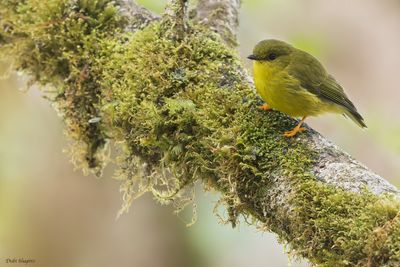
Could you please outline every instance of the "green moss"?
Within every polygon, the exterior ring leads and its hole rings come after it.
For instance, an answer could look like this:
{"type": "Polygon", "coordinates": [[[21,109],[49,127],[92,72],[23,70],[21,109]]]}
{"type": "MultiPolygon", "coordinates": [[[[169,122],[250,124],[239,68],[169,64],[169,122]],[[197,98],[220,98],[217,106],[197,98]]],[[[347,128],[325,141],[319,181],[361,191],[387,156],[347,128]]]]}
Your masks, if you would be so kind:
{"type": "Polygon", "coordinates": [[[170,30],[157,23],[133,34],[119,32],[124,23],[116,14],[116,9],[111,1],[78,1],[71,5],[69,1],[54,0],[44,3],[38,0],[22,1],[7,0],[0,4],[1,25],[0,32],[1,52],[15,58],[17,69],[28,72],[35,81],[43,85],[52,85],[53,93],[46,93],[65,119],[69,136],[84,146],[72,149],[86,168],[99,172],[103,165],[101,151],[108,139],[114,139],[119,150],[117,178],[122,180],[125,206],[123,210],[127,210],[132,200],[149,191],[164,204],[173,203],[179,210],[193,200],[193,183],[201,180],[206,188],[214,188],[222,192],[221,203],[226,205],[228,212],[227,221],[236,226],[238,215],[277,233],[279,239],[288,244],[293,254],[307,257],[313,263],[325,266],[383,266],[390,261],[400,261],[398,213],[400,202],[389,195],[375,196],[366,190],[358,194],[332,187],[316,180],[311,171],[319,156],[307,145],[307,132],[294,139],[283,138],[282,133],[295,125],[295,121],[278,112],[264,112],[256,107],[261,104],[254,91],[246,82],[235,52],[226,47],[217,35],[196,25],[190,25],[185,37],[179,41],[171,39],[170,30]]]}
{"type": "Polygon", "coordinates": [[[97,67],[98,48],[102,40],[116,36],[123,22],[117,15],[116,8],[111,0],[100,0],[96,1],[82,0],[77,1],[57,0],[44,1],[38,0],[7,0],[0,3],[0,33],[1,39],[5,43],[1,50],[1,55],[13,57],[15,69],[26,72],[32,79],[32,83],[38,83],[44,86],[51,85],[50,91],[46,86],[45,96],[50,99],[63,117],[66,124],[66,134],[76,143],[72,149],[74,161],[82,168],[89,169],[99,175],[103,166],[104,152],[107,137],[99,121],[101,114],[98,104],[100,93],[98,82],[99,78],[97,67]]]}
{"type": "Polygon", "coordinates": [[[399,262],[400,249],[398,240],[390,240],[398,238],[397,232],[400,225],[397,217],[400,206],[399,201],[388,195],[377,196],[366,191],[361,194],[350,193],[312,181],[306,181],[300,185],[294,202],[298,218],[293,223],[294,228],[289,240],[292,240],[292,247],[299,251],[301,255],[309,258],[312,262],[327,266],[384,266],[390,260],[399,262]]]}
{"type": "MultiPolygon", "coordinates": [[[[234,146],[236,127],[233,122],[236,118],[232,115],[240,108],[243,96],[239,94],[232,94],[230,90],[236,90],[244,95],[250,92],[250,88],[241,86],[240,76],[233,72],[232,66],[240,64],[232,51],[226,48],[219,40],[217,36],[195,26],[182,42],[171,40],[161,26],[157,24],[128,37],[123,42],[111,41],[106,47],[114,52],[111,58],[106,58],[103,85],[104,91],[104,106],[107,111],[108,119],[114,127],[114,138],[124,142],[127,147],[127,160],[137,160],[138,156],[141,162],[146,162],[145,177],[141,177],[139,187],[152,191],[160,199],[179,201],[182,190],[186,185],[190,189],[195,180],[206,179],[214,183],[219,179],[221,164],[218,159],[221,148],[234,146]]],[[[133,192],[129,188],[136,184],[131,181],[133,172],[144,172],[134,167],[134,171],[126,166],[126,160],[121,164],[128,181],[125,192],[133,192]]]]}

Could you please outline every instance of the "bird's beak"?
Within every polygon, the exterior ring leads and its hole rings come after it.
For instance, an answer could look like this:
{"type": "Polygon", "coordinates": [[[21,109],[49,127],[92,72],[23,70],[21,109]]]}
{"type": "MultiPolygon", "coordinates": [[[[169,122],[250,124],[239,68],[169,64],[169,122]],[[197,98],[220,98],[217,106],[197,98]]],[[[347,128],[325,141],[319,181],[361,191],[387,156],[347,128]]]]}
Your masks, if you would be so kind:
{"type": "Polygon", "coordinates": [[[247,58],[251,60],[257,60],[257,57],[256,56],[252,54],[253,55],[249,55],[247,58]]]}

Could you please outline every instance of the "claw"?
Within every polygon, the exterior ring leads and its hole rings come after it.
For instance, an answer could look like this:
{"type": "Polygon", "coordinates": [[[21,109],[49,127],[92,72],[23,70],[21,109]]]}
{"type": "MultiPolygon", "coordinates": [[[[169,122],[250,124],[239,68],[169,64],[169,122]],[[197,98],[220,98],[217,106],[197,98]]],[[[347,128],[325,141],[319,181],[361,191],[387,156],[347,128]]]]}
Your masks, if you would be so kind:
{"type": "Polygon", "coordinates": [[[297,128],[296,126],[293,130],[285,132],[284,135],[286,137],[291,138],[289,137],[294,137],[297,133],[305,131],[306,129],[302,127],[297,128]]]}
{"type": "Polygon", "coordinates": [[[304,122],[304,121],[306,118],[307,117],[303,117],[296,127],[293,130],[285,132],[284,135],[284,136],[288,138],[293,137],[296,135],[298,134],[296,133],[302,132],[306,130],[305,128],[301,127],[304,122]]]}

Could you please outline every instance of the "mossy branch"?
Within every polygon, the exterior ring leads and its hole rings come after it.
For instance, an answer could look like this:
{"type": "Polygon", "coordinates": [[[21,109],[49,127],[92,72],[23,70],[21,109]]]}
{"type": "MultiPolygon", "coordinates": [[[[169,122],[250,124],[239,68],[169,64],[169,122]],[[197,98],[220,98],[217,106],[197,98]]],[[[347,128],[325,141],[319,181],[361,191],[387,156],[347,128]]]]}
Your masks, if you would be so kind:
{"type": "Polygon", "coordinates": [[[170,0],[166,7],[162,24],[166,29],[170,28],[170,35],[172,39],[178,40],[182,40],[188,28],[188,0],[170,0]]]}
{"type": "Polygon", "coordinates": [[[194,19],[199,23],[206,26],[210,29],[218,33],[224,40],[229,46],[237,46],[236,36],[237,28],[239,24],[239,9],[241,4],[241,0],[199,0],[197,8],[194,10],[193,15],[194,19]]]}
{"type": "Polygon", "coordinates": [[[213,30],[192,20],[178,42],[170,36],[171,30],[160,20],[128,31],[130,19],[122,7],[126,1],[96,0],[52,0],[44,2],[40,0],[5,0],[0,3],[0,55],[13,57],[15,68],[30,75],[34,82],[47,86],[44,93],[56,107],[66,124],[66,133],[75,143],[72,149],[75,161],[83,168],[99,174],[107,161],[107,144],[113,139],[120,152],[116,160],[118,167],[117,178],[121,179],[126,210],[133,199],[149,191],[163,203],[172,203],[179,209],[192,200],[193,183],[200,180],[206,188],[221,191],[221,201],[228,210],[227,221],[235,225],[240,215],[263,230],[275,232],[280,240],[289,246],[291,254],[307,258],[313,264],[323,266],[400,266],[400,194],[398,190],[312,130],[293,139],[284,138],[281,133],[295,124],[294,120],[278,112],[263,112],[257,108],[261,103],[236,53],[223,40],[225,31],[213,30]]]}

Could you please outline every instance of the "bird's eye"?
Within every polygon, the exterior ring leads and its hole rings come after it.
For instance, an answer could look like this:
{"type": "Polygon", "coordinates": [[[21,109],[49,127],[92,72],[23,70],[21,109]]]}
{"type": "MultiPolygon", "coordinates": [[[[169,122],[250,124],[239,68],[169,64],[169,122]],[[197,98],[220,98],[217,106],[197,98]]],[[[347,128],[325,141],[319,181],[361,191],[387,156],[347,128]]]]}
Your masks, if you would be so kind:
{"type": "Polygon", "coordinates": [[[278,56],[274,53],[270,53],[268,56],[268,60],[272,61],[276,59],[277,57],[278,56]]]}

